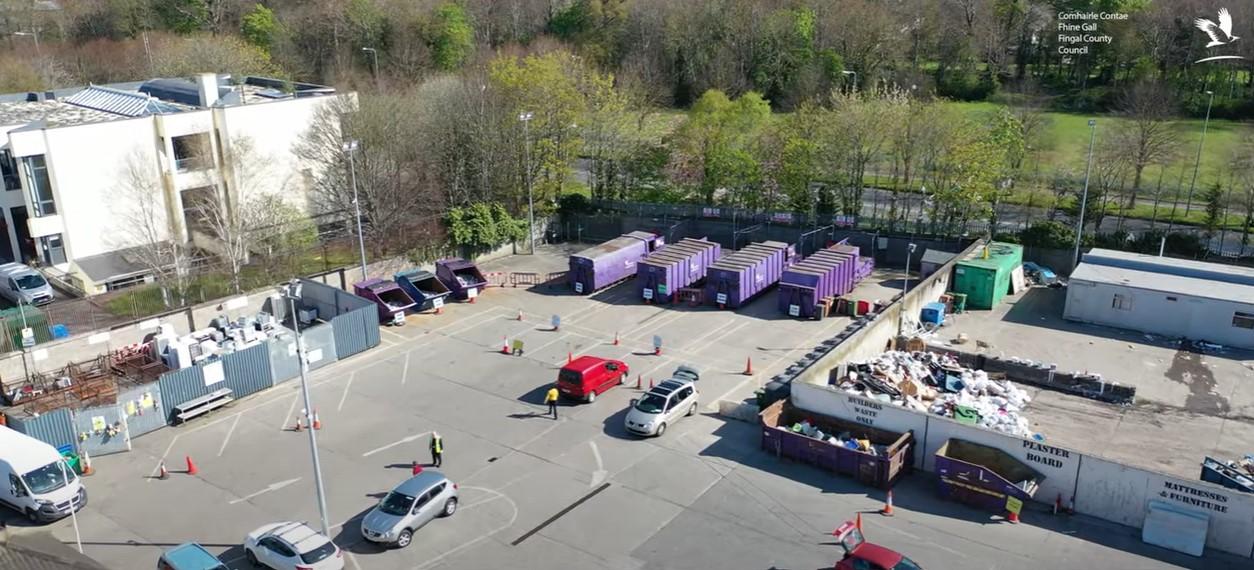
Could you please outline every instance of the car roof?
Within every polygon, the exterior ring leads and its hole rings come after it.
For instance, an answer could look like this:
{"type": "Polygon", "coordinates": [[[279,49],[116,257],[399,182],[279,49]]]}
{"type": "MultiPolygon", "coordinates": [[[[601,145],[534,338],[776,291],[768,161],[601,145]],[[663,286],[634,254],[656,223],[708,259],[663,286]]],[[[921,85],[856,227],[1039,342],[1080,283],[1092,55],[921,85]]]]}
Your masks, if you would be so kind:
{"type": "Polygon", "coordinates": [[[222,567],[222,562],[210,553],[200,545],[195,543],[184,543],[165,552],[163,556],[168,563],[179,570],[202,570],[218,568],[222,567]]]}
{"type": "Polygon", "coordinates": [[[583,372],[599,366],[608,361],[607,359],[591,356],[580,356],[561,368],[565,369],[583,372]]]}
{"type": "Polygon", "coordinates": [[[271,534],[280,538],[289,544],[295,547],[299,554],[303,554],[323,545],[331,540],[327,537],[323,536],[303,522],[291,522],[274,529],[271,534]]]}
{"type": "Polygon", "coordinates": [[[665,397],[682,387],[691,383],[691,381],[676,379],[669,379],[663,381],[648,391],[659,396],[665,397]]]}
{"type": "Polygon", "coordinates": [[[869,561],[882,568],[892,568],[902,560],[903,556],[896,552],[887,548],[871,543],[863,542],[853,552],[854,557],[869,561]]]}
{"type": "Polygon", "coordinates": [[[398,485],[393,491],[415,497],[441,482],[446,480],[446,476],[437,470],[431,469],[424,469],[423,471],[398,485]]]}

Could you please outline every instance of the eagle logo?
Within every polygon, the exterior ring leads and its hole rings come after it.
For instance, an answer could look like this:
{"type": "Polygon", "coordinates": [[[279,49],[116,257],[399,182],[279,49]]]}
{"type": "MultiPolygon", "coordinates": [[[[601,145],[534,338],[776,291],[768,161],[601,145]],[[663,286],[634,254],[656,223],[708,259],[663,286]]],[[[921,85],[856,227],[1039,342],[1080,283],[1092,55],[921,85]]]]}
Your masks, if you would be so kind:
{"type": "MultiPolygon", "coordinates": [[[[1218,23],[1204,18],[1197,18],[1194,25],[1209,36],[1210,42],[1204,47],[1207,49],[1230,44],[1241,38],[1232,34],[1233,21],[1232,16],[1226,8],[1220,8],[1217,15],[1218,23]]],[[[1238,60],[1246,58],[1236,55],[1219,55],[1198,59],[1195,63],[1222,60],[1238,60]]]]}

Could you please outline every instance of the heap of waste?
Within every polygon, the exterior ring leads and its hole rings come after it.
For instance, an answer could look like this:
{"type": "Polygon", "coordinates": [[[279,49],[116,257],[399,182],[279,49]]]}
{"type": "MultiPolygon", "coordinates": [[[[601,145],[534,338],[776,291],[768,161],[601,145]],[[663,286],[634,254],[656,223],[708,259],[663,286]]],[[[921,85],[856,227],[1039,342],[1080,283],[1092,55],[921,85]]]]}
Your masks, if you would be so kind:
{"type": "Polygon", "coordinates": [[[962,423],[979,426],[1022,437],[1032,436],[1028,420],[1021,414],[1030,399],[1026,392],[1004,379],[992,379],[985,371],[966,369],[950,356],[938,353],[889,351],[868,361],[849,365],[848,374],[839,380],[839,387],[847,392],[862,395],[871,399],[952,418],[962,423]]]}
{"type": "Polygon", "coordinates": [[[851,450],[864,452],[874,456],[886,455],[889,446],[872,443],[869,439],[855,437],[851,432],[847,431],[835,435],[826,433],[812,424],[808,420],[792,424],[791,431],[799,434],[835,445],[842,446],[851,450]]]}

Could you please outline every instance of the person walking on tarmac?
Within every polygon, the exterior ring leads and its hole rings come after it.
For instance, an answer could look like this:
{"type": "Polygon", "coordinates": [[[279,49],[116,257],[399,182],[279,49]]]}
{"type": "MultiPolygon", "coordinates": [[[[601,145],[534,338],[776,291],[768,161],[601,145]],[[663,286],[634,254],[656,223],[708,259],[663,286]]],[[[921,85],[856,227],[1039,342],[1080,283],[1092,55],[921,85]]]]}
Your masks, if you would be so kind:
{"type": "Polygon", "coordinates": [[[432,459],[432,465],[437,468],[442,467],[443,442],[441,437],[438,433],[433,431],[429,445],[432,459]]]}
{"type": "Polygon", "coordinates": [[[557,420],[557,403],[559,395],[556,385],[553,385],[547,392],[545,398],[545,402],[548,406],[549,412],[553,419],[557,420]]]}

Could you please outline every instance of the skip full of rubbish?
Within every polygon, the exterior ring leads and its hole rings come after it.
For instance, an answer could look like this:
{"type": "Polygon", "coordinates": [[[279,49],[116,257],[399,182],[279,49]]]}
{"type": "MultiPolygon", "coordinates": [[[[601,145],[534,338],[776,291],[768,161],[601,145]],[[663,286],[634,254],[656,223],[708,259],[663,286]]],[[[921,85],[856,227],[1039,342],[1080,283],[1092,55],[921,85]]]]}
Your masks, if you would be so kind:
{"type": "Polygon", "coordinates": [[[867,453],[873,456],[879,456],[887,453],[888,445],[873,444],[869,439],[856,437],[850,432],[846,431],[835,435],[826,433],[812,424],[808,421],[802,421],[791,426],[791,431],[809,437],[853,450],[867,453]]]}
{"type": "Polygon", "coordinates": [[[842,390],[875,400],[954,419],[959,422],[1022,437],[1032,436],[1028,420],[1022,412],[1031,399],[1027,392],[1007,380],[991,378],[985,371],[965,368],[950,356],[939,353],[890,351],[864,362],[849,365],[847,374],[838,381],[842,390]]]}

